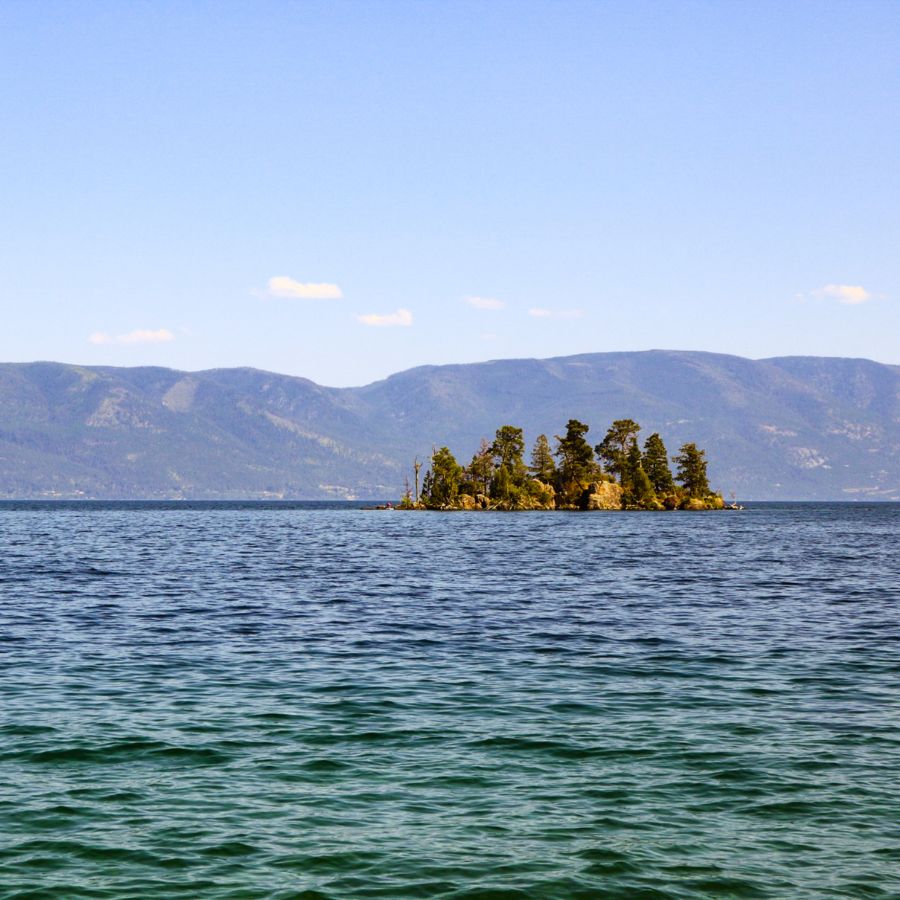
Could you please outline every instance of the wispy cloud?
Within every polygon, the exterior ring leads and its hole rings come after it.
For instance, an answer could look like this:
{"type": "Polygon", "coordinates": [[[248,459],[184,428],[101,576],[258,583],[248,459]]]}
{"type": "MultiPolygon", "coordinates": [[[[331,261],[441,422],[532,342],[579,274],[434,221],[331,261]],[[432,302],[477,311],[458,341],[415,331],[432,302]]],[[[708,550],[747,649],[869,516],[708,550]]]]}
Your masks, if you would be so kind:
{"type": "Polygon", "coordinates": [[[818,298],[836,299],[839,303],[850,305],[858,305],[864,303],[873,298],[874,295],[860,285],[828,284],[811,292],[812,296],[818,298]]]}
{"type": "Polygon", "coordinates": [[[273,276],[267,283],[267,296],[279,298],[314,300],[327,299],[341,299],[343,295],[341,290],[336,284],[326,283],[303,283],[286,276],[273,276]]]}
{"type": "Polygon", "coordinates": [[[166,328],[153,330],[138,329],[125,334],[113,335],[103,332],[94,332],[88,338],[89,342],[96,345],[103,345],[114,344],[123,345],[165,343],[175,340],[175,335],[166,328]]]}
{"type": "Polygon", "coordinates": [[[577,319],[582,317],[583,311],[579,309],[555,310],[544,308],[529,308],[528,315],[535,318],[550,319],[577,319]]]}
{"type": "Polygon", "coordinates": [[[361,324],[374,327],[383,327],[398,326],[407,327],[412,325],[413,317],[410,311],[406,309],[401,308],[390,314],[372,314],[358,315],[357,319],[361,324]]]}
{"type": "Polygon", "coordinates": [[[476,296],[467,296],[464,301],[471,307],[480,310],[499,310],[505,308],[506,304],[504,301],[496,298],[476,296]]]}

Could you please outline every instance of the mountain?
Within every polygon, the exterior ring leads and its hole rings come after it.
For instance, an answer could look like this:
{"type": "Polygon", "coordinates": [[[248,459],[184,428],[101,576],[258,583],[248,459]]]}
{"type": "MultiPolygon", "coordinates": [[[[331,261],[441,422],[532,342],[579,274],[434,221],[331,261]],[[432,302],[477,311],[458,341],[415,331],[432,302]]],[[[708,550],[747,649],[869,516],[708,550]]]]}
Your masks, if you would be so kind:
{"type": "Polygon", "coordinates": [[[224,369],[189,373],[160,368],[87,367],[55,363],[0,364],[0,497],[193,498],[397,498],[414,457],[427,460],[433,446],[447,444],[463,463],[502,423],[523,426],[529,445],[540,433],[559,434],[572,416],[592,425],[589,437],[599,442],[613,418],[631,417],[641,423],[644,435],[659,430],[672,454],[688,439],[707,449],[712,485],[743,499],[900,499],[900,368],[861,359],[792,357],[757,360],[699,352],[645,351],[414,368],[361,388],[327,388],[308,380],[251,369],[224,369]]]}

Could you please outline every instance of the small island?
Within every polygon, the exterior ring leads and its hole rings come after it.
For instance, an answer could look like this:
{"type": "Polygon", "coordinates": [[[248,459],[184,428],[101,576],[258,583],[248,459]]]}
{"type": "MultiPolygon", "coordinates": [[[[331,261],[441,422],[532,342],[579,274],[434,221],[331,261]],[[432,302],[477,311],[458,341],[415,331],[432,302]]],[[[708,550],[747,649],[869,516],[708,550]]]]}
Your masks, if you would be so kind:
{"type": "Polygon", "coordinates": [[[529,466],[524,461],[525,446],[523,429],[510,425],[501,426],[490,443],[485,438],[467,466],[460,465],[446,446],[434,450],[420,490],[419,475],[422,463],[414,462],[414,490],[408,483],[398,509],[452,510],[715,510],[740,508],[733,503],[726,504],[720,493],[712,491],[708,483],[706,454],[692,442],[683,444],[672,460],[678,466],[673,476],[664,442],[657,432],[648,436],[641,449],[637,439],[641,428],[633,419],[614,420],[602,441],[593,448],[585,437],[590,426],[576,419],[569,419],[564,436],[555,436],[556,447],[553,451],[546,435],[540,434],[533,447],[529,466]]]}

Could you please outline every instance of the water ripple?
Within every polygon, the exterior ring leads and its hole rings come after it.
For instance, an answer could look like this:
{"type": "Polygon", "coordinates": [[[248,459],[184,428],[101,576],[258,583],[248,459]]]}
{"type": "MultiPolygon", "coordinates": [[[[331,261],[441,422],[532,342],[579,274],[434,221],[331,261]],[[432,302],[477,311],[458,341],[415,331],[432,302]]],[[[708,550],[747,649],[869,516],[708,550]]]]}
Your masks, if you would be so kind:
{"type": "Polygon", "coordinates": [[[404,515],[290,505],[0,505],[0,897],[314,898],[397,897],[487,898],[900,897],[900,616],[900,507],[843,505],[763,506],[738,515],[542,514],[404,515]]]}

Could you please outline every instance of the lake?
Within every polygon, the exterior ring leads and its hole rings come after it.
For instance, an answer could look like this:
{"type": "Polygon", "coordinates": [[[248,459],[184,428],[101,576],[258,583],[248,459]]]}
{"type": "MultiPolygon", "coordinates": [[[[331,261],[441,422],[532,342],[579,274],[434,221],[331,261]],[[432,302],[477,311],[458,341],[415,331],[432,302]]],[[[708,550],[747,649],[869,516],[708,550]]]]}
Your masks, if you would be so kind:
{"type": "Polygon", "coordinates": [[[759,504],[737,513],[412,513],[365,511],[352,504],[250,503],[5,503],[0,508],[0,896],[80,898],[645,897],[890,897],[900,893],[900,504],[759,504]]]}

